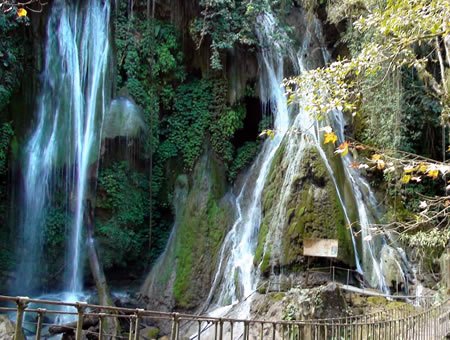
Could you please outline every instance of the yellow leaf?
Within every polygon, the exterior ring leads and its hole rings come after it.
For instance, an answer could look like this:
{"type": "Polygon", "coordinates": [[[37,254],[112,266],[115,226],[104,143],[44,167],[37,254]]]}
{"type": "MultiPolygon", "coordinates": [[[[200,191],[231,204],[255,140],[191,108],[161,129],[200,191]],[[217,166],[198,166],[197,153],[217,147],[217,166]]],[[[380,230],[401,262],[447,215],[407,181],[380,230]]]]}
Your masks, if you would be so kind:
{"type": "Polygon", "coordinates": [[[401,182],[405,184],[409,183],[411,179],[411,175],[406,174],[405,173],[401,179],[401,182]]]}
{"type": "Polygon", "coordinates": [[[22,8],[19,8],[17,11],[17,15],[20,17],[25,17],[27,16],[27,12],[26,9],[22,8]]]}
{"type": "Polygon", "coordinates": [[[409,166],[405,166],[403,170],[405,171],[403,172],[407,174],[411,173],[416,170],[416,167],[412,165],[407,165],[409,166]]]}
{"type": "Polygon", "coordinates": [[[382,155],[378,154],[373,154],[371,159],[373,160],[371,161],[377,161],[381,159],[382,155]]]}
{"type": "Polygon", "coordinates": [[[346,141],[339,145],[339,146],[335,152],[336,154],[340,154],[343,157],[347,155],[349,150],[349,143],[346,141]]]}
{"type": "Polygon", "coordinates": [[[435,169],[432,169],[427,172],[427,176],[433,178],[431,179],[436,179],[439,175],[439,170],[435,169]]]}
{"type": "Polygon", "coordinates": [[[262,131],[259,135],[259,137],[263,137],[266,136],[272,139],[274,138],[275,134],[274,130],[266,129],[262,131]]]}
{"type": "Polygon", "coordinates": [[[326,132],[324,135],[324,144],[331,143],[333,143],[334,144],[337,140],[338,139],[337,135],[333,132],[326,132]]]}
{"type": "Polygon", "coordinates": [[[422,163],[420,165],[419,163],[418,169],[417,171],[421,173],[426,173],[428,169],[426,164],[422,163]]]}

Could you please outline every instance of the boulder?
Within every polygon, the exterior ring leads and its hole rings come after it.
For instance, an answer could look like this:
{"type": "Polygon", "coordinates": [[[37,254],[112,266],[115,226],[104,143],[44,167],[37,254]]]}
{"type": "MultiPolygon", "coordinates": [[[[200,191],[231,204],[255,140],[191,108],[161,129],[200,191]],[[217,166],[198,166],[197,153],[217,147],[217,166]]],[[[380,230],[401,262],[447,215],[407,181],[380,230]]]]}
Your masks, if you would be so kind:
{"type": "Polygon", "coordinates": [[[5,315],[0,315],[0,339],[13,339],[15,330],[15,326],[11,320],[5,315]]]}

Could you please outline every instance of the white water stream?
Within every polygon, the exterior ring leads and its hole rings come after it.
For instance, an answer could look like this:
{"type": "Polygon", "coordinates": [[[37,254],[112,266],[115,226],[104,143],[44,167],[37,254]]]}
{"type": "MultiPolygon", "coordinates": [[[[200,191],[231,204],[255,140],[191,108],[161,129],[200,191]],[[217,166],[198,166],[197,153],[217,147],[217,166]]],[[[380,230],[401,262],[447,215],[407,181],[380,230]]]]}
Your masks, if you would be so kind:
{"type": "Polygon", "coordinates": [[[219,265],[207,303],[211,302],[215,293],[219,291],[219,295],[215,298],[217,305],[225,305],[234,303],[250,295],[256,288],[256,269],[253,264],[254,253],[261,220],[261,196],[270,168],[271,163],[289,127],[289,115],[287,101],[284,95],[284,90],[280,85],[284,77],[283,66],[283,52],[284,46],[273,38],[276,27],[275,19],[270,14],[259,17],[259,29],[257,33],[260,44],[264,47],[260,55],[260,89],[262,101],[270,109],[274,119],[274,126],[275,136],[266,140],[256,161],[248,173],[236,201],[237,218],[226,237],[221,251],[219,265]]]}
{"type": "Polygon", "coordinates": [[[38,268],[36,264],[42,262],[43,240],[48,209],[58,184],[63,183],[67,194],[66,201],[73,219],[66,226],[68,235],[65,270],[66,281],[64,289],[74,294],[82,290],[82,256],[81,252],[84,206],[88,193],[89,179],[93,172],[97,171],[96,162],[99,153],[103,116],[110,103],[109,71],[110,59],[109,26],[110,8],[109,1],[88,0],[84,1],[56,0],[52,5],[47,30],[41,92],[37,100],[36,117],[36,124],[26,146],[24,164],[24,190],[22,230],[23,234],[22,252],[19,256],[18,281],[15,288],[22,294],[33,293],[38,287],[38,268]]]}

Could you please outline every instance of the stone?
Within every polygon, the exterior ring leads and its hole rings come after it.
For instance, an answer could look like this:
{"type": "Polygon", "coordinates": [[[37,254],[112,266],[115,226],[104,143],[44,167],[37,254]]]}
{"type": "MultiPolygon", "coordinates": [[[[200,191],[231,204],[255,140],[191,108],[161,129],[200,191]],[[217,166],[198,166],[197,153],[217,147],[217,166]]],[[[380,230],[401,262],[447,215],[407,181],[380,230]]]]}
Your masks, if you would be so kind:
{"type": "MultiPolygon", "coordinates": [[[[298,162],[298,167],[289,180],[290,186],[289,192],[280,192],[286,185],[285,181],[288,175],[286,168],[290,160],[285,146],[282,145],[275,155],[264,191],[262,201],[264,215],[258,237],[258,243],[255,254],[255,264],[259,265],[263,275],[269,276],[271,271],[277,267],[285,273],[292,273],[299,276],[306,268],[308,262],[303,255],[303,240],[307,238],[330,239],[337,239],[339,243],[338,256],[338,261],[352,267],[354,263],[353,245],[341,204],[338,198],[334,184],[320,155],[316,149],[312,148],[305,149],[303,156],[298,162]],[[281,207],[279,202],[284,202],[281,207]]],[[[312,258],[311,266],[322,265],[317,258],[312,258]]],[[[354,207],[349,198],[346,206],[354,207]]],[[[347,208],[350,217],[355,214],[347,208]]],[[[339,173],[338,168],[334,172],[339,173]]]]}
{"type": "Polygon", "coordinates": [[[406,283],[405,278],[402,267],[403,260],[401,259],[400,255],[395,249],[388,245],[384,245],[380,253],[381,263],[381,269],[387,285],[391,288],[393,292],[397,292],[404,291],[406,283]]]}
{"type": "Polygon", "coordinates": [[[450,249],[448,248],[447,248],[440,258],[440,264],[441,280],[442,286],[446,288],[446,293],[449,294],[450,292],[450,249]]]}
{"type": "Polygon", "coordinates": [[[13,339],[14,334],[15,330],[15,326],[11,320],[5,315],[0,315],[0,339],[13,339]]]}
{"type": "Polygon", "coordinates": [[[156,339],[154,340],[159,339],[158,337],[160,332],[159,328],[151,326],[146,326],[146,327],[140,330],[140,334],[147,339],[151,340],[156,339]]]}

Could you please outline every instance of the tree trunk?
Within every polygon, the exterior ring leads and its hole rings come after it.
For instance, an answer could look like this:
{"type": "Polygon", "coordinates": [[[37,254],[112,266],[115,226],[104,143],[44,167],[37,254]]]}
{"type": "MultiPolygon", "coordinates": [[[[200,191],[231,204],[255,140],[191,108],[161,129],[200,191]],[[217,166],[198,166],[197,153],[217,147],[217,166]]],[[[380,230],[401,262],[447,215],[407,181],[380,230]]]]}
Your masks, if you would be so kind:
{"type": "MultiPolygon", "coordinates": [[[[72,322],[60,325],[53,325],[49,327],[49,333],[52,335],[60,334],[65,333],[74,333],[77,326],[77,321],[73,321],[75,322],[72,322]]],[[[82,328],[84,330],[88,329],[93,326],[96,326],[99,322],[99,321],[98,317],[90,316],[89,317],[85,317],[83,321],[82,328]]]]}
{"type": "MultiPolygon", "coordinates": [[[[105,306],[114,306],[110,294],[110,293],[101,263],[95,247],[94,230],[94,215],[90,200],[86,200],[86,212],[87,216],[86,220],[87,226],[87,241],[88,255],[91,272],[95,281],[99,299],[99,304],[105,306]]],[[[104,321],[105,333],[113,335],[118,335],[120,330],[120,326],[117,318],[105,318],[104,321]]],[[[108,313],[110,312],[104,311],[108,313]]]]}

